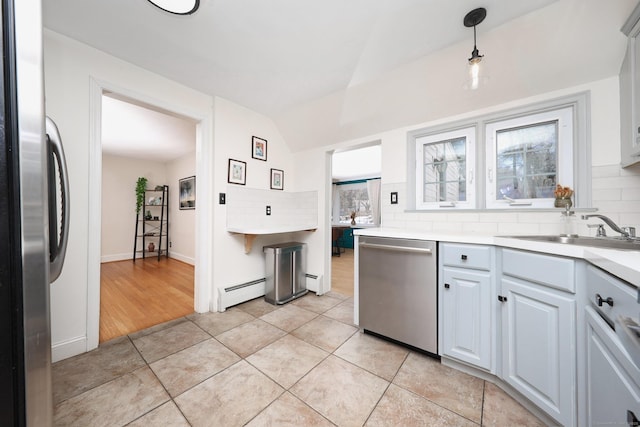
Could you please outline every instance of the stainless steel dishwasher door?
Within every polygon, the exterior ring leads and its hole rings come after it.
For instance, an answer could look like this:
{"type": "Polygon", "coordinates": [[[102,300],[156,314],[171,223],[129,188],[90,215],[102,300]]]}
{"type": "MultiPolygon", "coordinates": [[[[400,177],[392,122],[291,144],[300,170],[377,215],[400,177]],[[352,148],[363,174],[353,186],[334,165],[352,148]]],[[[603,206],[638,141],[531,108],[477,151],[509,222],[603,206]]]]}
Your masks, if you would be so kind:
{"type": "Polygon", "coordinates": [[[437,279],[436,242],[430,241],[359,236],[359,320],[361,328],[418,348],[437,355],[437,279]]]}

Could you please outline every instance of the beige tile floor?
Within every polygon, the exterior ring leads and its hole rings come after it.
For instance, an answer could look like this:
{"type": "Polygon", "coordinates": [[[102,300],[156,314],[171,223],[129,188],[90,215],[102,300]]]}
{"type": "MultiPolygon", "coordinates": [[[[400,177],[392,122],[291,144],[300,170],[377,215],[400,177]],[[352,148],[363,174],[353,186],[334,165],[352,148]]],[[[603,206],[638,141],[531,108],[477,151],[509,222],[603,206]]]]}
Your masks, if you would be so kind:
{"type": "Polygon", "coordinates": [[[361,332],[352,324],[353,299],[334,293],[319,297],[311,294],[281,307],[273,306],[257,299],[219,313],[196,314],[105,343],[96,350],[53,364],[55,426],[322,426],[539,426],[544,425],[495,385],[444,366],[434,359],[361,332]]]}

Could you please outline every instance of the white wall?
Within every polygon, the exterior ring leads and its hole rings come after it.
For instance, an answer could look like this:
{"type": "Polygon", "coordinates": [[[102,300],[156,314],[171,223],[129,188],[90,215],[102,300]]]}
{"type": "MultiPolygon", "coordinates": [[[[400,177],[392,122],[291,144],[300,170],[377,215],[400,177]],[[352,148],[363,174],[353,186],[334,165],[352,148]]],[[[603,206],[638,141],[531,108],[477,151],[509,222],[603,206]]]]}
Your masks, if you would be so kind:
{"type": "Polygon", "coordinates": [[[194,265],[195,261],[195,210],[179,210],[178,184],[180,179],[195,175],[195,151],[179,158],[167,163],[103,154],[102,173],[102,208],[101,261],[106,262],[131,259],[135,229],[135,184],[138,177],[143,176],[148,179],[147,188],[152,189],[157,185],[169,185],[169,227],[170,257],[194,265]]]}
{"type": "MultiPolygon", "coordinates": [[[[352,82],[344,89],[281,113],[276,119],[282,135],[298,147],[297,151],[328,144],[335,144],[423,122],[449,118],[454,115],[481,109],[606,78],[617,73],[626,49],[627,39],[619,30],[638,0],[620,0],[605,2],[598,0],[562,0],[492,28],[478,26],[478,47],[483,55],[482,68],[490,78],[487,86],[475,91],[464,90],[463,83],[469,77],[466,62],[472,47],[472,33],[468,38],[393,69],[368,81],[352,82]]],[[[492,11],[488,10],[488,20],[492,20],[492,11]]]]}
{"type": "MultiPolygon", "coordinates": [[[[135,190],[138,177],[146,177],[148,181],[147,188],[153,189],[157,185],[166,184],[166,165],[162,163],[105,154],[102,155],[102,219],[101,242],[101,261],[105,262],[123,260],[132,258],[136,216],[135,208],[136,204],[136,195],[135,190]]],[[[145,214],[143,209],[141,214],[145,214]]]]}
{"type": "MultiPolygon", "coordinates": [[[[194,151],[166,164],[167,182],[170,188],[169,206],[170,230],[169,240],[171,244],[169,251],[170,257],[180,260],[194,266],[195,260],[195,210],[191,209],[179,210],[179,179],[196,176],[196,153],[194,151]]],[[[196,177],[196,189],[198,185],[198,181],[196,177]]]]}
{"type": "MultiPolygon", "coordinates": [[[[214,153],[215,171],[214,197],[215,201],[213,230],[214,234],[214,288],[224,288],[265,277],[265,266],[262,246],[296,240],[304,241],[306,233],[276,234],[257,237],[253,244],[253,250],[247,255],[244,251],[244,236],[237,234],[231,234],[226,231],[226,206],[217,203],[219,193],[226,193],[228,187],[235,185],[227,183],[228,162],[230,158],[246,162],[246,187],[269,190],[270,186],[270,168],[284,170],[284,191],[296,191],[296,174],[293,170],[292,156],[285,142],[272,121],[257,113],[220,98],[215,99],[215,140],[221,142],[216,144],[214,153]],[[267,162],[251,158],[251,145],[253,135],[267,140],[267,162]]],[[[214,291],[214,303],[213,307],[217,307],[217,291],[214,291]]]]}
{"type": "MultiPolygon", "coordinates": [[[[545,213],[526,213],[506,212],[502,213],[464,212],[429,213],[405,212],[407,168],[406,152],[408,131],[456,121],[484,114],[527,105],[589,90],[591,97],[592,195],[594,207],[620,224],[640,227],[640,166],[624,169],[620,169],[619,95],[618,77],[609,78],[479,110],[475,110],[433,121],[395,129],[357,139],[347,140],[335,145],[299,152],[294,155],[298,190],[316,190],[321,194],[328,194],[330,186],[330,176],[323,160],[331,150],[356,146],[378,140],[382,143],[382,226],[431,230],[448,230],[510,234],[559,232],[561,228],[560,216],[557,212],[545,213]],[[398,205],[390,205],[390,195],[391,191],[398,191],[398,205]]],[[[311,268],[317,268],[316,257],[319,253],[330,253],[330,242],[328,225],[329,196],[321,199],[319,205],[320,214],[318,231],[310,238],[311,268]]],[[[330,263],[324,259],[324,275],[329,273],[330,263]]],[[[586,234],[590,233],[583,221],[579,233],[586,234]]]]}
{"type": "MultiPolygon", "coordinates": [[[[95,310],[96,293],[95,277],[89,273],[99,267],[99,252],[96,261],[96,266],[89,266],[90,241],[100,240],[101,228],[90,229],[90,199],[95,196],[90,193],[91,168],[97,167],[91,158],[90,99],[91,79],[102,82],[107,82],[113,87],[123,88],[130,95],[135,94],[164,108],[177,107],[180,113],[204,120],[212,120],[212,98],[77,42],[49,31],[45,31],[44,46],[46,104],[47,114],[56,121],[64,142],[70,178],[70,232],[68,250],[64,267],[60,278],[51,285],[51,312],[53,359],[57,360],[83,352],[97,344],[97,325],[91,315],[90,304],[94,305],[91,310],[95,310]]],[[[212,145],[212,135],[205,130],[205,139],[202,144],[212,145]]]]}

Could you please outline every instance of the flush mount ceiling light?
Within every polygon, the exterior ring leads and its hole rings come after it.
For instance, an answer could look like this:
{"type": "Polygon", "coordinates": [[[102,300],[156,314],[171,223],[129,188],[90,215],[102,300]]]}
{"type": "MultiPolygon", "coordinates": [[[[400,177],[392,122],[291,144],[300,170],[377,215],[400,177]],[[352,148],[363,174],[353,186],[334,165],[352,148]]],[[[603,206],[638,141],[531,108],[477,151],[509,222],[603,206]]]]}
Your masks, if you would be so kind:
{"type": "Polygon", "coordinates": [[[474,47],[471,56],[468,60],[469,65],[470,81],[469,85],[471,89],[476,89],[479,87],[481,79],[480,72],[480,63],[483,57],[479,52],[476,45],[476,26],[482,22],[486,16],[486,8],[478,8],[469,12],[464,18],[463,22],[466,27],[473,27],[474,33],[474,47]]]}
{"type": "Polygon", "coordinates": [[[192,14],[198,10],[199,4],[199,0],[148,0],[150,3],[164,11],[174,14],[181,15],[188,15],[192,14]]]}

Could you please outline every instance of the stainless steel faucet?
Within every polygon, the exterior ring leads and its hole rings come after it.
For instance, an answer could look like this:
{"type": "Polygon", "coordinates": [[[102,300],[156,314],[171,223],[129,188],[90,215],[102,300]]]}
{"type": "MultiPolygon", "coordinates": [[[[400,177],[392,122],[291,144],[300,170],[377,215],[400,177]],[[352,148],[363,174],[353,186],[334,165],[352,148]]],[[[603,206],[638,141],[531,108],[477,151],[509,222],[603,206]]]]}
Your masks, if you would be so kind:
{"type": "MultiPolygon", "coordinates": [[[[635,228],[631,227],[627,227],[621,228],[617,225],[609,218],[603,215],[597,214],[590,214],[588,215],[583,215],[580,217],[584,220],[594,217],[599,218],[613,230],[616,232],[620,233],[623,237],[627,238],[631,238],[635,237],[635,228]]],[[[598,235],[604,236],[604,233],[600,234],[598,235]]]]}

